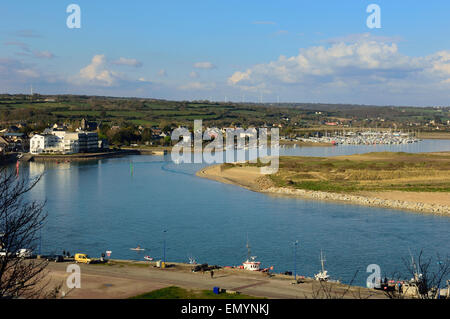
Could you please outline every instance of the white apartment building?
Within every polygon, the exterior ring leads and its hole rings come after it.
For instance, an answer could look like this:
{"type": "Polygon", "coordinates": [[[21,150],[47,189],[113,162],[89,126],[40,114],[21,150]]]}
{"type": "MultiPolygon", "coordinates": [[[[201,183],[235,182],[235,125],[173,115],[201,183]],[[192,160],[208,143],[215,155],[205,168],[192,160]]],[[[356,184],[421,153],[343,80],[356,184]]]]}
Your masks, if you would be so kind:
{"type": "Polygon", "coordinates": [[[55,131],[50,134],[37,134],[33,136],[30,140],[30,154],[52,153],[69,154],[78,153],[79,151],[78,133],[74,133],[61,131],[55,131]]]}
{"type": "Polygon", "coordinates": [[[58,139],[56,136],[48,134],[35,134],[30,140],[30,153],[35,154],[45,153],[43,151],[51,148],[54,148],[57,144],[58,143],[58,139]]]}

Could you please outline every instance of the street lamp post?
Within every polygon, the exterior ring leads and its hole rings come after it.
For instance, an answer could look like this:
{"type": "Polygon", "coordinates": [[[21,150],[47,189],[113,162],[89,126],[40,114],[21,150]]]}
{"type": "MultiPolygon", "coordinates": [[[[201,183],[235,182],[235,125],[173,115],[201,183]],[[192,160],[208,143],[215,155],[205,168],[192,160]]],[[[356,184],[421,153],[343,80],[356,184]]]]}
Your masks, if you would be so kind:
{"type": "Polygon", "coordinates": [[[43,222],[39,223],[40,227],[40,231],[39,242],[39,255],[41,255],[42,243],[42,223],[43,222]]]}
{"type": "Polygon", "coordinates": [[[168,230],[164,230],[163,233],[164,238],[163,239],[163,261],[165,265],[166,262],[166,239],[165,235],[167,231],[168,230]]]}
{"type": "Polygon", "coordinates": [[[298,242],[298,241],[297,239],[294,243],[294,277],[295,281],[297,281],[296,274],[297,276],[296,267],[296,253],[298,242]]]}

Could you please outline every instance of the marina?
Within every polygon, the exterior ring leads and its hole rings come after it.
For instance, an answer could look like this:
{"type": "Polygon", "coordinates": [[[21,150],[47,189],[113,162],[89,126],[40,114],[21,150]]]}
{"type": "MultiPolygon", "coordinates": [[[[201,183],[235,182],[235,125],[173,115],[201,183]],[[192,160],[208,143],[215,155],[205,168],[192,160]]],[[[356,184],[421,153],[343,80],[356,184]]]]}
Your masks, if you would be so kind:
{"type": "Polygon", "coordinates": [[[304,142],[323,143],[330,143],[334,145],[382,145],[380,144],[390,145],[405,144],[416,143],[420,141],[420,139],[415,138],[412,134],[400,132],[361,131],[356,132],[351,131],[339,133],[337,131],[333,134],[326,135],[319,137],[300,138],[299,140],[304,142]]]}

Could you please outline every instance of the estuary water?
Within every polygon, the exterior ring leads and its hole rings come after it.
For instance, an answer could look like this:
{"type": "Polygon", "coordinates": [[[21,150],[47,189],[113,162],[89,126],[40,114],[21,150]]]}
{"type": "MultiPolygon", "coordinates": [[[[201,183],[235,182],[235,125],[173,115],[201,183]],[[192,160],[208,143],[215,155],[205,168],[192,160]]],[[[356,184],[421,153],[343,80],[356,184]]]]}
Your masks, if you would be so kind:
{"type": "MultiPolygon", "coordinates": [[[[41,253],[60,253],[64,250],[74,253],[86,253],[95,258],[107,250],[112,251],[111,258],[143,260],[145,254],[161,260],[165,250],[167,261],[186,262],[193,256],[198,262],[225,266],[240,265],[247,257],[246,242],[248,237],[253,254],[265,267],[274,266],[275,272],[294,271],[294,241],[298,239],[296,267],[299,275],[312,276],[320,270],[320,250],[326,257],[326,268],[332,277],[348,283],[357,272],[354,284],[364,285],[367,277],[366,269],[369,264],[380,264],[383,276],[398,271],[406,273],[402,258],[409,258],[409,249],[415,254],[422,249],[428,256],[450,255],[450,218],[395,210],[270,196],[238,187],[196,177],[195,172],[207,164],[174,164],[169,156],[132,156],[83,162],[59,163],[30,163],[21,165],[21,174],[34,176],[44,172],[42,180],[31,192],[34,199],[47,200],[48,219],[41,236],[41,253]],[[146,249],[142,254],[129,249],[139,245],[146,249]]],[[[425,140],[417,144],[395,145],[281,148],[280,155],[328,156],[381,151],[427,152],[436,151],[450,151],[450,140],[425,140]]]]}

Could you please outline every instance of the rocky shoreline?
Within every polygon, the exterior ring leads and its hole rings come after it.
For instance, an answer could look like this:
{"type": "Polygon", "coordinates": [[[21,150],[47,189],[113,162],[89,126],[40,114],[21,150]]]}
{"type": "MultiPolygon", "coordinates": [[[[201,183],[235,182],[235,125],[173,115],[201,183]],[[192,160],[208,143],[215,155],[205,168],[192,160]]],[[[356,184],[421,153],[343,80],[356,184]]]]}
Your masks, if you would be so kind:
{"type": "Polygon", "coordinates": [[[391,200],[355,195],[332,193],[317,191],[312,191],[297,189],[273,187],[268,187],[270,188],[258,190],[263,193],[303,197],[305,198],[317,200],[325,200],[343,202],[378,207],[399,209],[406,210],[410,210],[418,212],[450,216],[450,207],[442,205],[403,201],[399,200],[391,200]]]}

